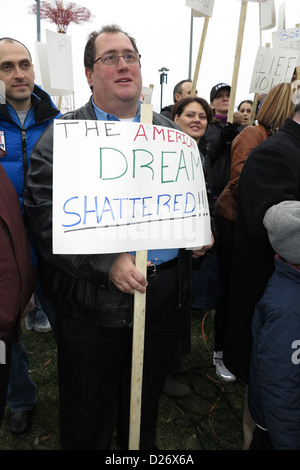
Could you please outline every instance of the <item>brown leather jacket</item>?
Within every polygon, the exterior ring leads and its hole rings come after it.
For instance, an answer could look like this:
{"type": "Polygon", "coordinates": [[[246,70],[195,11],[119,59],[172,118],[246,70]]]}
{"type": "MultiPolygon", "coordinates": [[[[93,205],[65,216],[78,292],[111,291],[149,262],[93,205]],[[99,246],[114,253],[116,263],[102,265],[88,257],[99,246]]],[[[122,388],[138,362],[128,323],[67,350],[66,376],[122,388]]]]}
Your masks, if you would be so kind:
{"type": "Polygon", "coordinates": [[[237,137],[233,140],[231,150],[231,165],[230,178],[228,183],[218,198],[216,204],[216,213],[221,216],[235,223],[236,217],[239,178],[244,164],[250,153],[257,145],[271,135],[262,125],[258,124],[257,126],[249,126],[243,129],[237,137]]]}
{"type": "Polygon", "coordinates": [[[32,295],[34,282],[34,269],[32,263],[31,251],[21,212],[20,202],[16,192],[2,165],[0,163],[0,340],[7,342],[8,340],[13,339],[18,340],[18,335],[21,316],[25,309],[32,295]]]}

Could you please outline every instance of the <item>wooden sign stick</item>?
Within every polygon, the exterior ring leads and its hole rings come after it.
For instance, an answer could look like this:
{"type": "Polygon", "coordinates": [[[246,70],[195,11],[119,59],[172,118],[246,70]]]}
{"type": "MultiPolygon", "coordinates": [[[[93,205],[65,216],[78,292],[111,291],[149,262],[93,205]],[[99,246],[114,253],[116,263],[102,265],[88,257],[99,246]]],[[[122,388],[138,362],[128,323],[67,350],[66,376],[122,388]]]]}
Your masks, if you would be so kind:
{"type": "Polygon", "coordinates": [[[202,33],[198,54],[196,65],[194,75],[192,86],[191,94],[192,98],[195,94],[198,78],[200,66],[201,61],[204,48],[205,41],[208,27],[209,20],[209,16],[205,16],[205,20],[202,33]]]}
{"type": "Polygon", "coordinates": [[[255,93],[254,99],[253,103],[249,120],[249,126],[252,126],[255,118],[257,106],[258,105],[259,95],[258,93],[255,93]]]}
{"type": "MultiPolygon", "coordinates": [[[[252,107],[251,114],[249,120],[249,124],[247,125],[253,125],[254,120],[256,115],[257,106],[258,106],[259,97],[259,93],[255,93],[254,99],[252,107]]],[[[265,47],[269,48],[270,47],[270,43],[266,43],[265,47]]]]}
{"type": "MultiPolygon", "coordinates": [[[[132,357],[131,384],[130,417],[129,440],[129,450],[139,450],[140,435],[141,406],[143,371],[144,345],[145,322],[146,306],[146,294],[135,291],[134,298],[133,336],[132,357]]],[[[136,251],[136,268],[147,278],[147,250],[136,251]]],[[[141,122],[147,124],[152,124],[153,108],[151,104],[141,104],[141,122]]]]}
{"type": "Polygon", "coordinates": [[[233,123],[233,118],[235,102],[236,93],[238,77],[240,61],[243,39],[246,17],[248,1],[242,1],[239,26],[237,41],[233,73],[231,88],[230,99],[228,113],[227,122],[233,123]]]}

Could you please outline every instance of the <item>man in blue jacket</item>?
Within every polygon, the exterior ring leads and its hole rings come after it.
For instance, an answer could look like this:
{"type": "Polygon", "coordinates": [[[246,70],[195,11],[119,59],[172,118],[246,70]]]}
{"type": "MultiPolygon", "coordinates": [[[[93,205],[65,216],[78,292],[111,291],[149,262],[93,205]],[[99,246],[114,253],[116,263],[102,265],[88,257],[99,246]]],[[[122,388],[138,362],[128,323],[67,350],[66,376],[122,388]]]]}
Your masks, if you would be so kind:
{"type": "MultiPolygon", "coordinates": [[[[0,79],[5,86],[5,96],[0,103],[0,160],[19,197],[22,211],[22,201],[26,174],[30,164],[30,154],[36,142],[42,133],[55,118],[61,115],[51,100],[48,94],[34,84],[34,69],[30,53],[24,45],[15,39],[7,38],[0,38],[0,79]]],[[[31,414],[36,402],[36,386],[28,376],[28,360],[26,352],[22,344],[13,343],[12,352],[12,365],[7,399],[7,403],[10,407],[12,414],[9,421],[11,432],[15,435],[25,434],[30,429],[31,414]]],[[[42,297],[42,293],[38,290],[38,296],[49,317],[48,303],[42,297]]],[[[37,282],[36,291],[40,288],[37,282]]]]}

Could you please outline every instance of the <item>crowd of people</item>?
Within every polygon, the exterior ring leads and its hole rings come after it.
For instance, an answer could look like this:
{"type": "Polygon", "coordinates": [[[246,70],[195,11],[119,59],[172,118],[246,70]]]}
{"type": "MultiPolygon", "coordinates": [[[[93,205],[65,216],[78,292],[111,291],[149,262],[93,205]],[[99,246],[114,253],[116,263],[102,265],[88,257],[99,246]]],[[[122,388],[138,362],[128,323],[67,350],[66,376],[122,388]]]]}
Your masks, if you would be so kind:
{"type": "Polygon", "coordinates": [[[182,131],[194,139],[199,149],[210,209],[211,239],[210,244],[190,250],[184,248],[148,250],[146,276],[136,268],[135,253],[75,254],[54,254],[52,249],[54,120],[141,121],[140,95],[142,86],[141,59],[135,39],[116,25],[109,25],[90,34],[84,50],[84,68],[91,95],[90,100],[82,107],[62,115],[46,92],[36,85],[31,55],[25,45],[13,38],[0,38],[0,77],[6,88],[5,102],[0,104],[0,340],[6,344],[5,364],[0,364],[0,425],[6,405],[10,407],[9,428],[14,437],[24,435],[30,430],[36,399],[36,385],[28,376],[28,358],[22,339],[21,319],[26,316],[26,328],[53,332],[57,345],[61,449],[66,450],[109,450],[115,428],[119,449],[129,449],[133,303],[134,292],[146,295],[146,310],[139,450],[154,450],[159,399],[163,392],[175,397],[189,395],[190,389],[173,378],[173,371],[183,370],[183,355],[189,354],[191,345],[191,308],[208,309],[214,311],[214,350],[212,361],[220,378],[230,383],[238,379],[245,384],[246,397],[243,424],[245,450],[300,449],[299,348],[300,341],[298,337],[300,314],[298,303],[300,260],[298,251],[300,235],[300,106],[291,83],[282,83],[271,89],[255,111],[251,100],[243,100],[230,120],[228,114],[232,86],[223,81],[211,87],[209,102],[196,91],[192,96],[192,80],[181,80],[174,88],[174,103],[151,116],[153,124],[182,131]]]}

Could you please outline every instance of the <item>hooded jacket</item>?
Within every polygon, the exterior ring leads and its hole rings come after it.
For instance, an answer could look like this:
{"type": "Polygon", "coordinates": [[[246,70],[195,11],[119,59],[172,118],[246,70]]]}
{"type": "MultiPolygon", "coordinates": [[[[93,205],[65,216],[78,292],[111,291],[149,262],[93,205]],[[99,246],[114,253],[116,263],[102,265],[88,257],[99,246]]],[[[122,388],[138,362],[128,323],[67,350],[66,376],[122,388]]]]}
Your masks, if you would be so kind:
{"type": "Polygon", "coordinates": [[[23,128],[22,127],[16,112],[8,103],[4,104],[0,104],[0,161],[4,168],[7,175],[14,186],[21,201],[24,190],[24,180],[30,164],[30,154],[36,142],[40,136],[53,120],[53,119],[62,115],[55,106],[50,97],[44,90],[35,85],[32,95],[32,107],[26,117],[23,128]]]}

